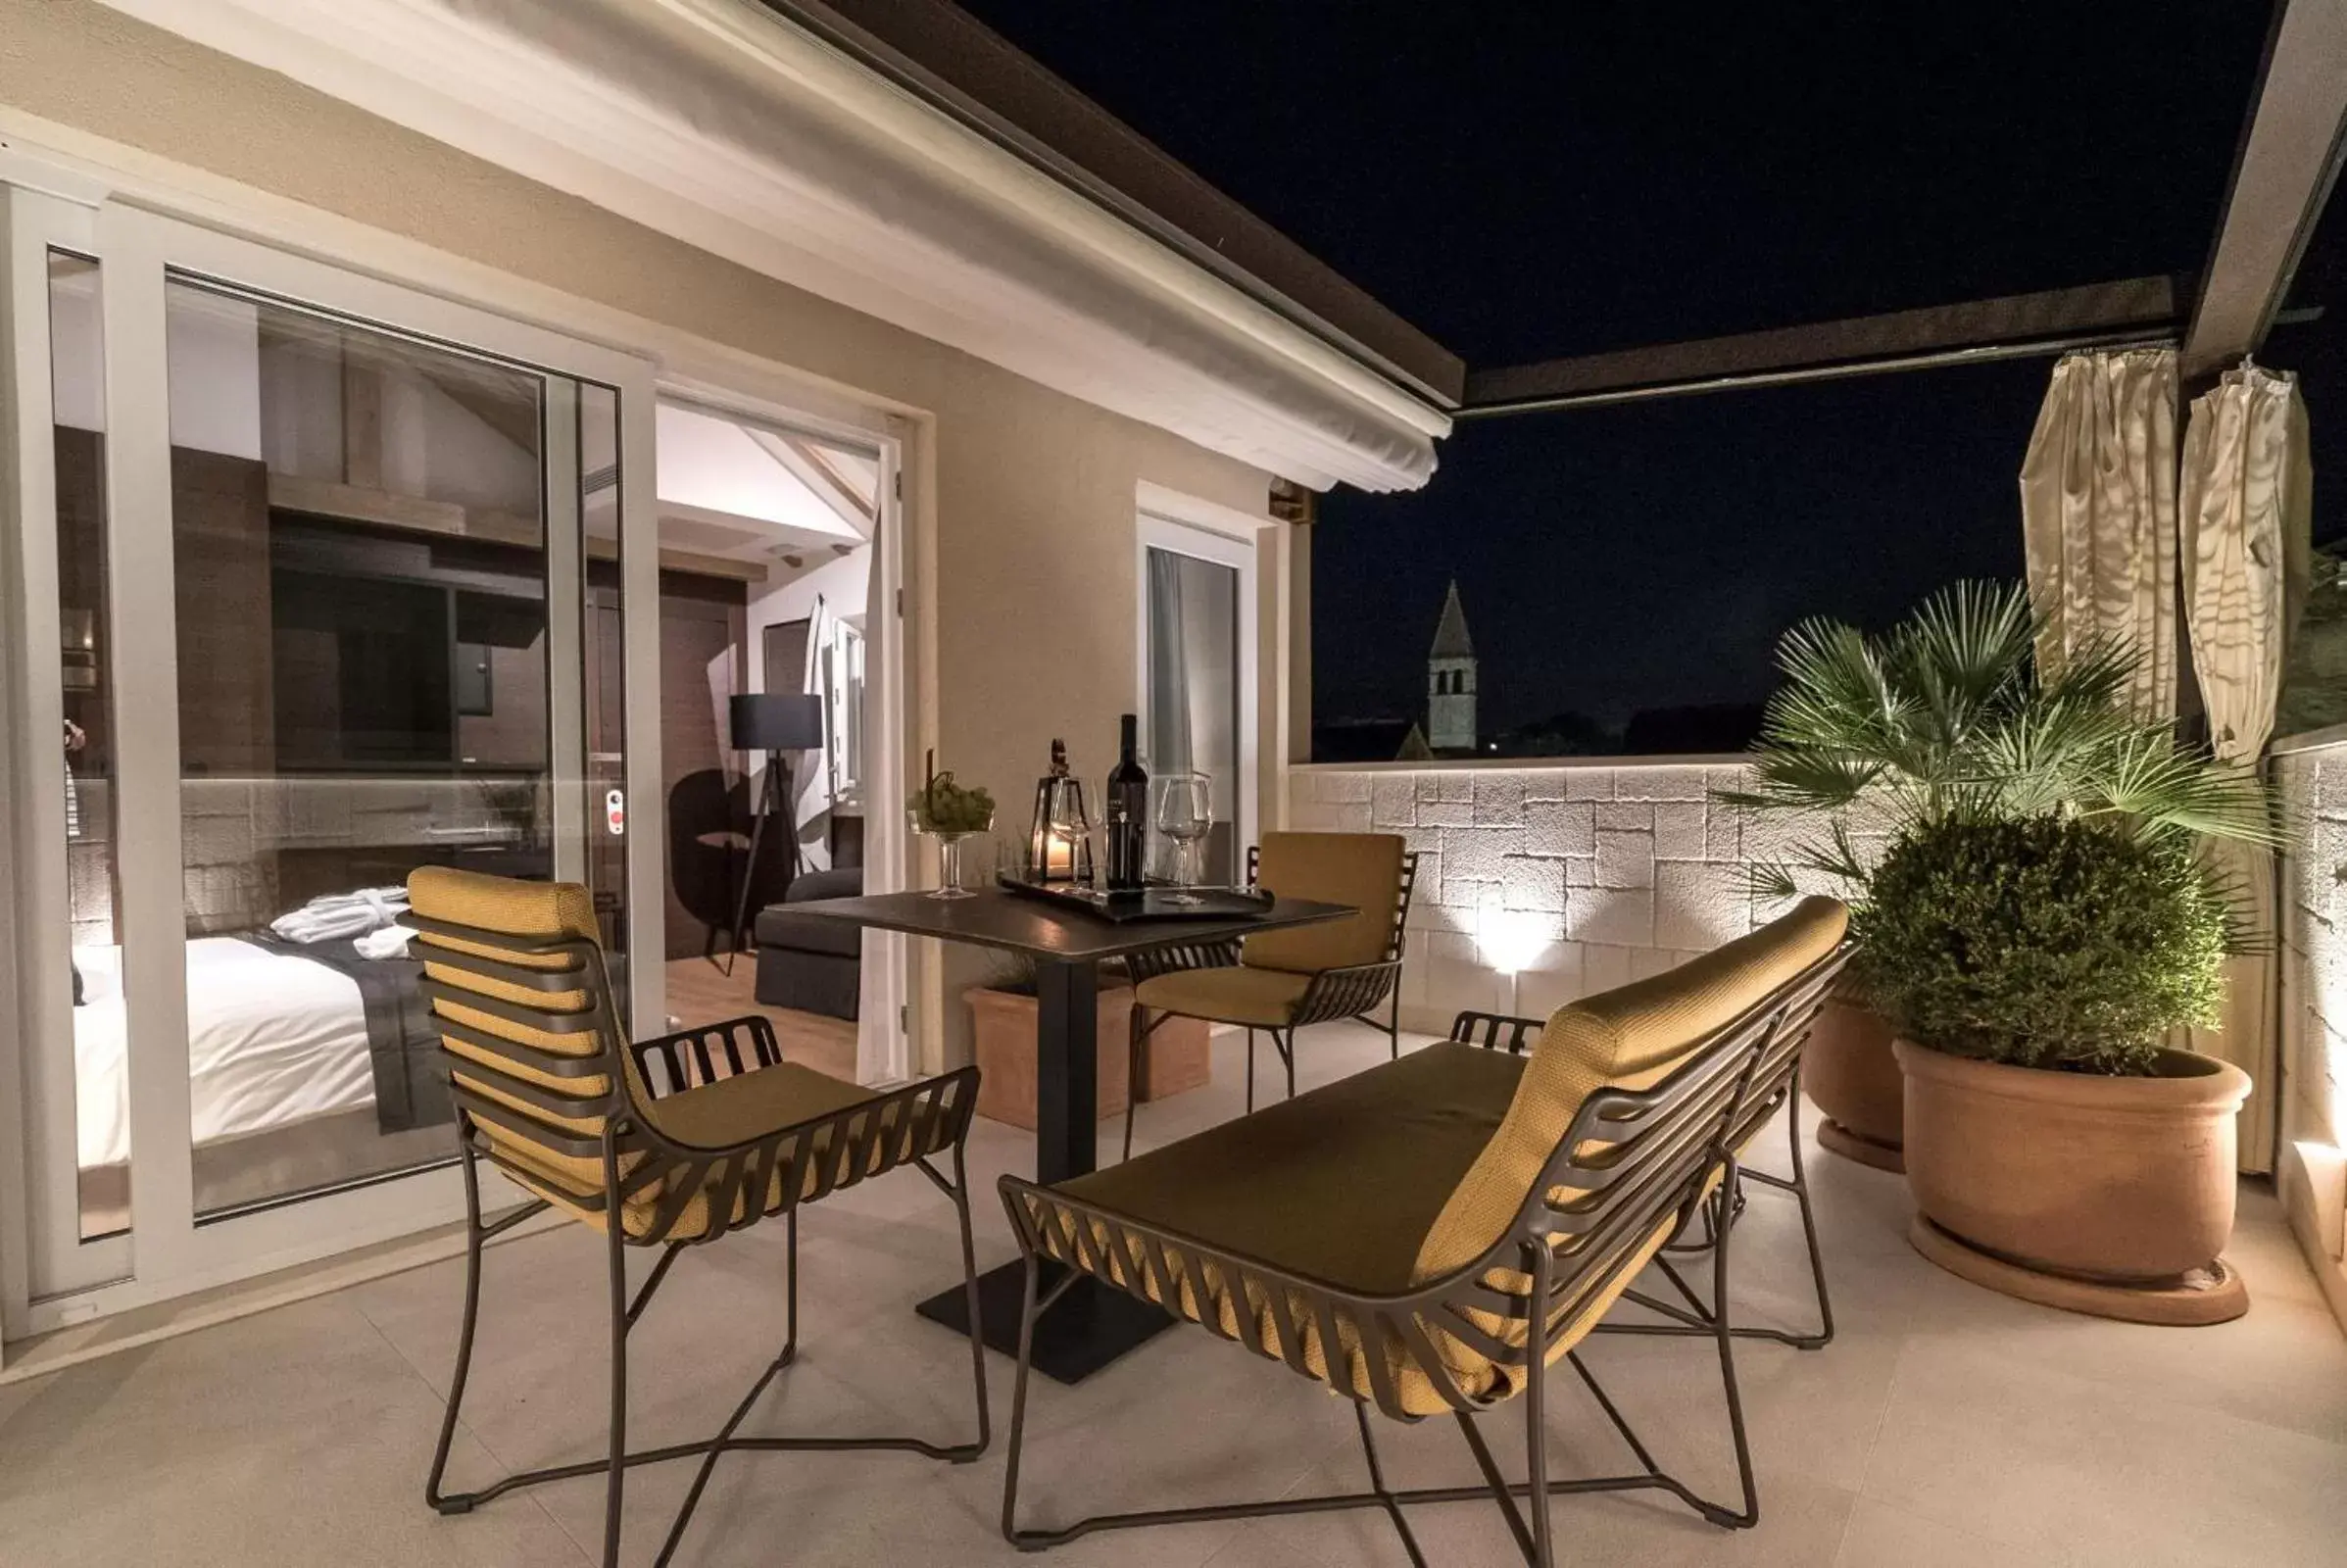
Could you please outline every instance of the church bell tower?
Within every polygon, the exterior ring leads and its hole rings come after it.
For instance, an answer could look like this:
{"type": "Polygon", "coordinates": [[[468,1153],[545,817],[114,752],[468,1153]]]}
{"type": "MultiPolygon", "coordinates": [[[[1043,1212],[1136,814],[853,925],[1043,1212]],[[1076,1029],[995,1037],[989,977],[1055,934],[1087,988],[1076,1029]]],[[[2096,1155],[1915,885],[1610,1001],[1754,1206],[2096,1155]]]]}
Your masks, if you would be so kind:
{"type": "Polygon", "coordinates": [[[1449,583],[1429,657],[1427,744],[1437,754],[1477,750],[1477,661],[1471,643],[1455,579],[1449,583]]]}

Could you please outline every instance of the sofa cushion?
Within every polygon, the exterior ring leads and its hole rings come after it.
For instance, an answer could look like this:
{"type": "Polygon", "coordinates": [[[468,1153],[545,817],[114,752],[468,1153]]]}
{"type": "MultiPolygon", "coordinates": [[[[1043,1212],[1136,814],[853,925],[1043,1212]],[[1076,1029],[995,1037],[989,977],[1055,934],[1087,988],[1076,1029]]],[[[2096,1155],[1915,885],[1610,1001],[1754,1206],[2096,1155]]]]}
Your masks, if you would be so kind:
{"type": "Polygon", "coordinates": [[[1377,1293],[1407,1288],[1419,1240],[1500,1123],[1525,1066],[1524,1057],[1445,1041],[1062,1185],[1066,1195],[1351,1290],[1377,1293]]]}
{"type": "Polygon", "coordinates": [[[863,873],[860,865],[805,871],[794,878],[785,891],[784,899],[787,904],[859,896],[863,891],[863,873]]]}
{"type": "Polygon", "coordinates": [[[789,903],[768,906],[757,915],[753,928],[756,945],[852,958],[860,956],[862,930],[849,921],[796,911],[789,903]]]}

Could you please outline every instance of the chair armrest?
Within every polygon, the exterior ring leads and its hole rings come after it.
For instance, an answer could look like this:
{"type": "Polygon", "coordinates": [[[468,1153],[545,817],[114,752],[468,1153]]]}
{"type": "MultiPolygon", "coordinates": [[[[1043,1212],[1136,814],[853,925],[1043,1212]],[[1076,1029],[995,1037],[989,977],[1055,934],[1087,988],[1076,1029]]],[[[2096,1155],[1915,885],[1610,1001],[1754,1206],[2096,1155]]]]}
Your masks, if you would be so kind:
{"type": "Polygon", "coordinates": [[[1462,1009],[1454,1018],[1448,1038],[1452,1042],[1479,1045],[1487,1049],[1504,1049],[1512,1054],[1525,1054],[1528,1035],[1536,1036],[1546,1027],[1543,1020],[1462,1009]]]}
{"type": "Polygon", "coordinates": [[[629,1048],[644,1085],[655,1101],[688,1088],[780,1063],[783,1058],[769,1019],[757,1013],[631,1043],[629,1048]]]}
{"type": "Polygon", "coordinates": [[[1385,1001],[1399,979],[1401,959],[1394,958],[1363,964],[1335,967],[1315,972],[1298,1004],[1293,1028],[1330,1020],[1357,1016],[1385,1001]]]}

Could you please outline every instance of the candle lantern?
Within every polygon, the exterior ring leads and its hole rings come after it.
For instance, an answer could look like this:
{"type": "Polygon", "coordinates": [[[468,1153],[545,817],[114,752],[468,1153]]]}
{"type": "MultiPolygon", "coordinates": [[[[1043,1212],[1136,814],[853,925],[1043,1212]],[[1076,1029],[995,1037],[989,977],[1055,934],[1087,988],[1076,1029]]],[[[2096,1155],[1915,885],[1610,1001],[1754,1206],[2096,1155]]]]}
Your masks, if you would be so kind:
{"type": "Polygon", "coordinates": [[[1035,811],[1026,867],[1027,877],[1033,882],[1089,884],[1095,879],[1090,820],[1082,781],[1070,775],[1063,740],[1052,740],[1051,771],[1038,782],[1035,811]]]}

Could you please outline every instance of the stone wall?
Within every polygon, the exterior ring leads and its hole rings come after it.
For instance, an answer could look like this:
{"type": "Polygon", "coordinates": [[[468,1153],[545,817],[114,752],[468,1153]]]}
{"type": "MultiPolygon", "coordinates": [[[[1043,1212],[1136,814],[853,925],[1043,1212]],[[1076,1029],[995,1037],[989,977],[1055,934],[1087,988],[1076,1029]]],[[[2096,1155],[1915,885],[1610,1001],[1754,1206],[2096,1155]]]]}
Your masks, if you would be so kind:
{"type": "Polygon", "coordinates": [[[456,849],[513,847],[544,843],[550,812],[544,784],[488,777],[457,778],[299,777],[280,779],[192,778],[181,782],[185,904],[190,936],[263,927],[301,900],[279,883],[279,857],[282,852],[375,852],[402,866],[439,858],[456,849]]]}
{"type": "Polygon", "coordinates": [[[1777,911],[1749,896],[1752,860],[1784,855],[1783,830],[1715,805],[1711,793],[1742,781],[1744,769],[1729,762],[1568,760],[1545,765],[1306,766],[1291,770],[1288,825],[1301,830],[1398,830],[1420,857],[1401,998],[1406,1026],[1441,1033],[1461,1007],[1542,1015],[1566,1002],[1660,971],[1751,929],[1777,911]],[[1512,947],[1530,958],[1511,986],[1493,959],[1512,947]]]}
{"type": "Polygon", "coordinates": [[[2274,780],[2297,835],[2296,849],[2284,860],[2281,878],[2280,975],[2281,1133],[2276,1180],[2294,1231],[2343,1324],[2347,1321],[2347,739],[2325,747],[2280,753],[2274,760],[2274,780]]]}

